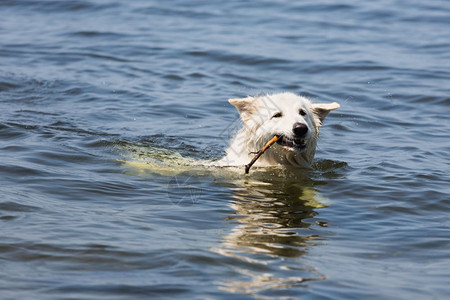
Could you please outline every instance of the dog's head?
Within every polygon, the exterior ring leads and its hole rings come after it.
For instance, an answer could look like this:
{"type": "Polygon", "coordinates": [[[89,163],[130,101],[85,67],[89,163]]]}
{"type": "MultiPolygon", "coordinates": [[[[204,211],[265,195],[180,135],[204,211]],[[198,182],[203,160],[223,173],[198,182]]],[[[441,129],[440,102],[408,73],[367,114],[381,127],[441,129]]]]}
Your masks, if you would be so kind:
{"type": "Polygon", "coordinates": [[[330,111],[341,107],[336,102],[324,104],[325,103],[313,104],[306,98],[290,93],[277,94],[254,97],[250,97],[239,99],[230,99],[229,102],[236,107],[239,112],[244,125],[244,129],[247,133],[247,146],[250,151],[257,151],[269,140],[276,134],[281,137],[273,147],[271,156],[277,160],[274,156],[278,155],[282,157],[286,157],[287,153],[296,154],[307,152],[307,156],[313,156],[320,127],[323,121],[330,111]]]}

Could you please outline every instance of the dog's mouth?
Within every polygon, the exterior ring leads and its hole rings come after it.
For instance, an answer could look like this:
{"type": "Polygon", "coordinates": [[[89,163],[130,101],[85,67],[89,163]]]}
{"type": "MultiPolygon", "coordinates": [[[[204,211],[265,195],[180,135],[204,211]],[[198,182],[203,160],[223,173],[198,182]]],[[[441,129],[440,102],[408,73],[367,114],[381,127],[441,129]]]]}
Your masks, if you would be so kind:
{"type": "Polygon", "coordinates": [[[286,147],[290,149],[298,150],[302,150],[306,148],[306,142],[305,140],[300,138],[296,138],[292,139],[285,136],[281,136],[277,141],[277,144],[286,147]]]}

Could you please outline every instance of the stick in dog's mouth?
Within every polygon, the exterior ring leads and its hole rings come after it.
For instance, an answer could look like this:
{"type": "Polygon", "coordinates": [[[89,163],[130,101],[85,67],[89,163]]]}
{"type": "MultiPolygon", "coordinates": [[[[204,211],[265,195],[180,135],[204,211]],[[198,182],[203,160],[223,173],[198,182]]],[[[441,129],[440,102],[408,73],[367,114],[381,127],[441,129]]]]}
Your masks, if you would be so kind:
{"type": "Polygon", "coordinates": [[[256,153],[255,157],[253,158],[249,164],[245,165],[245,174],[248,174],[251,167],[259,158],[266,150],[281,138],[281,136],[277,135],[275,135],[272,139],[267,142],[262,149],[257,152],[256,153]]]}
{"type": "Polygon", "coordinates": [[[280,137],[277,141],[278,144],[282,146],[286,146],[290,148],[303,149],[306,147],[306,141],[303,139],[294,139],[288,138],[284,136],[280,136],[280,137]]]}

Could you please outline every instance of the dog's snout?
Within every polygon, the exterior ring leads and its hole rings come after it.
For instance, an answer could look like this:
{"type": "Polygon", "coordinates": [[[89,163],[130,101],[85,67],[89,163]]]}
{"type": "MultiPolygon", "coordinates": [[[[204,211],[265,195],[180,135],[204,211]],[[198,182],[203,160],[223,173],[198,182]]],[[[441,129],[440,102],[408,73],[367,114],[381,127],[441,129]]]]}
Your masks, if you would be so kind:
{"type": "Polygon", "coordinates": [[[298,123],[295,123],[293,127],[293,131],[296,136],[303,136],[308,132],[308,128],[306,124],[301,123],[297,122],[298,123]]]}

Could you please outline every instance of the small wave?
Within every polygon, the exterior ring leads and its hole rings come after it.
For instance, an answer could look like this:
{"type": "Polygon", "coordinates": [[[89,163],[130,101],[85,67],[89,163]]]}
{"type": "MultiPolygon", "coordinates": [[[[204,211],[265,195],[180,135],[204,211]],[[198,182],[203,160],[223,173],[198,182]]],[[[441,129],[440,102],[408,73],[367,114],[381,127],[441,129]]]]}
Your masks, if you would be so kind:
{"type": "Polygon", "coordinates": [[[22,204],[14,202],[0,202],[0,213],[1,211],[18,212],[32,212],[40,210],[40,208],[35,206],[27,205],[22,204]]]}
{"type": "Polygon", "coordinates": [[[450,99],[449,97],[441,96],[418,95],[414,97],[412,97],[411,102],[414,103],[424,103],[436,105],[441,105],[444,107],[449,107],[450,105],[450,99]]]}
{"type": "Polygon", "coordinates": [[[0,82],[0,92],[9,91],[7,90],[15,89],[20,87],[22,86],[18,83],[12,82],[1,81],[3,82],[0,82]]]}
{"type": "Polygon", "coordinates": [[[214,11],[209,10],[205,10],[195,9],[176,7],[174,6],[164,7],[160,5],[156,6],[151,5],[151,6],[140,7],[135,9],[134,12],[141,14],[149,15],[173,17],[185,17],[195,19],[201,19],[203,20],[217,17],[218,15],[213,12],[214,11]]]}
{"type": "Polygon", "coordinates": [[[291,61],[285,59],[273,58],[261,56],[254,55],[234,54],[228,53],[221,51],[188,51],[183,54],[193,57],[203,58],[219,62],[235,63],[237,64],[249,66],[261,66],[268,67],[276,65],[288,65],[291,61]]]}
{"type": "Polygon", "coordinates": [[[118,3],[103,3],[101,4],[90,1],[78,0],[69,1],[51,0],[44,1],[36,0],[25,0],[21,1],[9,0],[2,0],[0,3],[0,7],[19,7],[22,9],[31,9],[36,11],[48,13],[48,12],[55,13],[67,12],[88,11],[96,11],[108,9],[118,7],[118,3]]]}
{"type": "Polygon", "coordinates": [[[342,11],[348,11],[356,9],[356,6],[351,5],[347,4],[334,4],[330,3],[326,4],[298,4],[292,3],[293,6],[288,6],[289,12],[295,11],[293,12],[310,13],[328,13],[342,11]]]}
{"type": "Polygon", "coordinates": [[[95,38],[99,37],[106,38],[111,38],[115,39],[119,38],[126,37],[126,35],[117,33],[116,32],[112,32],[92,31],[76,31],[74,32],[68,33],[67,35],[82,37],[91,38],[95,38]]]}

